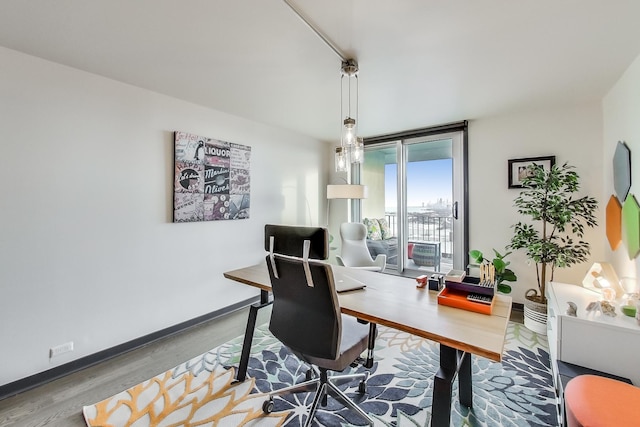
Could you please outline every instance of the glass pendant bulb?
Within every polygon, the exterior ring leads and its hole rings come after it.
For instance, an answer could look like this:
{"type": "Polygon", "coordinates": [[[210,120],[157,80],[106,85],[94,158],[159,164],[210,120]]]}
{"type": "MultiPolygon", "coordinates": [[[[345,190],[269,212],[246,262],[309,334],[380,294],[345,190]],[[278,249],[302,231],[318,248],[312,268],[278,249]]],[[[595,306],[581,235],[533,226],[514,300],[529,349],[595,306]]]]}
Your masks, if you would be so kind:
{"type": "Polygon", "coordinates": [[[340,146],[335,148],[335,168],[336,172],[347,172],[348,168],[347,150],[344,147],[340,146]]]}
{"type": "Polygon", "coordinates": [[[344,123],[341,142],[342,142],[342,146],[349,146],[355,143],[356,133],[356,120],[350,117],[344,119],[344,123]]]}
{"type": "Polygon", "coordinates": [[[364,157],[364,143],[362,137],[356,137],[353,147],[351,149],[351,163],[363,163],[364,157]]]}

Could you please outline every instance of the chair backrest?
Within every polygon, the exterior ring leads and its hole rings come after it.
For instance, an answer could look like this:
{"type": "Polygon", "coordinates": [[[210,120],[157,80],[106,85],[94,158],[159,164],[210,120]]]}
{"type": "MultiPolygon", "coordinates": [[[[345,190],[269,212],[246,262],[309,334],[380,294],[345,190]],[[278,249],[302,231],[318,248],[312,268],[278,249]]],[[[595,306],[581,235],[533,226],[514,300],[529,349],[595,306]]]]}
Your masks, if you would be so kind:
{"type": "Polygon", "coordinates": [[[366,242],[367,230],[365,225],[361,223],[342,223],[340,227],[340,233],[342,244],[341,256],[346,266],[365,266],[373,264],[373,260],[367,247],[366,242]]]}
{"type": "MultiPolygon", "coordinates": [[[[307,258],[277,253],[270,254],[266,258],[272,286],[272,291],[274,299],[269,328],[273,335],[293,351],[300,354],[320,358],[334,360],[338,357],[342,330],[341,317],[332,268],[329,264],[307,258]]],[[[292,236],[292,230],[268,228],[272,234],[267,237],[268,241],[273,235],[274,247],[283,247],[277,241],[292,236]]]]}
{"type": "Polygon", "coordinates": [[[273,252],[279,254],[299,257],[303,257],[303,248],[305,239],[310,241],[309,258],[326,260],[329,256],[329,234],[327,228],[317,227],[279,225],[267,224],[265,227],[264,249],[269,252],[273,252]],[[275,247],[271,248],[270,245],[272,236],[277,238],[273,239],[275,247]]]}

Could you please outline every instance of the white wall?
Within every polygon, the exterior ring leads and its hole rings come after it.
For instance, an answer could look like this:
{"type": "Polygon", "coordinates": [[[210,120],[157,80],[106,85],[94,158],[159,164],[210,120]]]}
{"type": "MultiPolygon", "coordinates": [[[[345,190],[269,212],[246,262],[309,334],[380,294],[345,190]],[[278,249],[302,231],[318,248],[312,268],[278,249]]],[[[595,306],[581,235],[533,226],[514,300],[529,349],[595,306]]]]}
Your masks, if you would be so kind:
{"type": "MultiPolygon", "coordinates": [[[[640,185],[638,178],[640,170],[640,55],[627,70],[605,97],[603,101],[604,135],[603,156],[605,165],[603,178],[604,182],[603,197],[607,199],[615,193],[613,181],[613,157],[618,140],[626,142],[631,151],[631,186],[630,193],[640,200],[640,185]]],[[[621,243],[615,251],[611,250],[609,243],[605,239],[606,254],[607,258],[613,265],[620,279],[628,278],[637,279],[637,272],[640,265],[640,258],[630,259],[625,244],[621,243]]],[[[636,280],[623,280],[624,284],[628,286],[630,291],[639,290],[636,280]]]]}
{"type": "Polygon", "coordinates": [[[0,340],[1,346],[0,381],[2,385],[255,296],[258,292],[223,279],[222,271],[258,262],[262,257],[263,226],[266,222],[315,225],[324,220],[324,193],[329,165],[326,145],[305,136],[270,127],[5,49],[0,47],[0,187],[0,340]],[[173,133],[176,129],[251,146],[251,217],[247,220],[173,224],[172,219],[173,133]],[[75,351],[49,360],[49,347],[70,341],[75,342],[75,351]]]}
{"type": "MultiPolygon", "coordinates": [[[[222,279],[222,271],[262,259],[262,226],[268,222],[314,225],[325,224],[325,189],[333,164],[332,148],[308,137],[277,129],[8,50],[0,47],[0,177],[4,184],[0,192],[0,340],[3,344],[0,381],[2,385],[246,299],[257,292],[222,279]],[[251,218],[247,220],[184,224],[172,224],[173,132],[177,129],[252,146],[251,218]],[[49,347],[74,340],[76,351],[48,360],[49,347]]],[[[604,225],[604,204],[613,190],[610,161],[616,140],[626,140],[633,152],[639,147],[637,118],[640,112],[640,65],[638,59],[604,100],[604,125],[600,103],[471,120],[469,134],[470,246],[489,253],[493,247],[502,249],[511,239],[511,227],[519,218],[512,204],[518,190],[507,190],[507,159],[555,154],[558,162],[570,161],[581,175],[583,192],[598,198],[601,205],[599,220],[604,225]]],[[[602,225],[585,236],[592,244],[592,261],[612,257],[618,269],[635,276],[636,262],[625,260],[620,251],[610,254],[602,225]]],[[[519,279],[512,294],[516,302],[523,302],[525,290],[536,285],[534,267],[527,265],[523,253],[510,256],[519,279]]],[[[557,280],[578,283],[591,262],[555,273],[557,280]]],[[[334,201],[332,225],[346,220],[345,201],[334,201]]]]}
{"type": "MultiPolygon", "coordinates": [[[[487,254],[492,254],[492,248],[503,249],[510,241],[513,225],[521,219],[512,203],[518,193],[518,189],[508,189],[507,159],[555,155],[557,164],[568,162],[575,167],[580,176],[582,193],[596,198],[600,204],[598,228],[588,230],[585,234],[585,240],[591,243],[591,261],[566,269],[556,269],[555,280],[571,283],[579,283],[593,261],[601,259],[604,255],[603,239],[604,235],[604,208],[607,200],[602,197],[602,158],[599,154],[602,149],[602,116],[599,102],[594,104],[486,118],[470,121],[469,130],[469,181],[470,249],[478,249],[487,254]]],[[[515,302],[523,303],[525,290],[537,287],[534,263],[528,266],[524,252],[518,251],[508,257],[518,278],[511,294],[515,302]]]]}

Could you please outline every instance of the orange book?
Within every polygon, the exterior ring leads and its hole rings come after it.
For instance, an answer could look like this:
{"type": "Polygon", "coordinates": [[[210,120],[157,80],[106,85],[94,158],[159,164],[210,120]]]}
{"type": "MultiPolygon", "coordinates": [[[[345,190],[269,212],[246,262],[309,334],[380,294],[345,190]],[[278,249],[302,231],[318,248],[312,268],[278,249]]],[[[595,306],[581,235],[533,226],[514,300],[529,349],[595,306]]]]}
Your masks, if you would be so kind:
{"type": "Polygon", "coordinates": [[[462,291],[455,290],[445,287],[438,295],[438,304],[445,305],[452,307],[480,313],[490,315],[492,314],[493,306],[495,302],[495,297],[491,297],[491,303],[487,304],[468,300],[467,297],[469,293],[462,291]]]}

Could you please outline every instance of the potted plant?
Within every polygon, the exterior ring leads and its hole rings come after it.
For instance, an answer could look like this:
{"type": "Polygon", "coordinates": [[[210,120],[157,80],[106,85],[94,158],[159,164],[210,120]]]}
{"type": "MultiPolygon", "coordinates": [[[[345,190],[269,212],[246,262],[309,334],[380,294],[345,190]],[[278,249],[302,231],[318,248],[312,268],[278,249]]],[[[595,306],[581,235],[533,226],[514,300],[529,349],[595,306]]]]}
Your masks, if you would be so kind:
{"type": "Polygon", "coordinates": [[[507,267],[510,263],[509,261],[505,261],[505,258],[513,252],[508,252],[501,254],[493,248],[494,256],[493,260],[486,259],[481,251],[477,250],[470,250],[469,255],[472,263],[471,266],[476,267],[492,264],[495,269],[495,278],[497,290],[504,294],[509,294],[512,290],[511,286],[502,282],[513,282],[517,280],[517,277],[513,271],[507,267]]]}
{"type": "Polygon", "coordinates": [[[554,165],[548,170],[536,164],[529,167],[529,175],[521,181],[524,188],[516,198],[514,204],[520,214],[530,217],[532,223],[518,222],[513,226],[514,231],[509,248],[516,250],[524,249],[528,258],[535,262],[538,289],[529,289],[525,295],[525,326],[541,334],[546,334],[546,296],[545,291],[547,282],[553,280],[555,269],[567,267],[586,261],[591,249],[589,243],[582,240],[585,228],[597,226],[595,214],[598,202],[592,197],[585,196],[574,198],[579,189],[579,177],[574,167],[565,163],[561,166],[554,165]]]}

